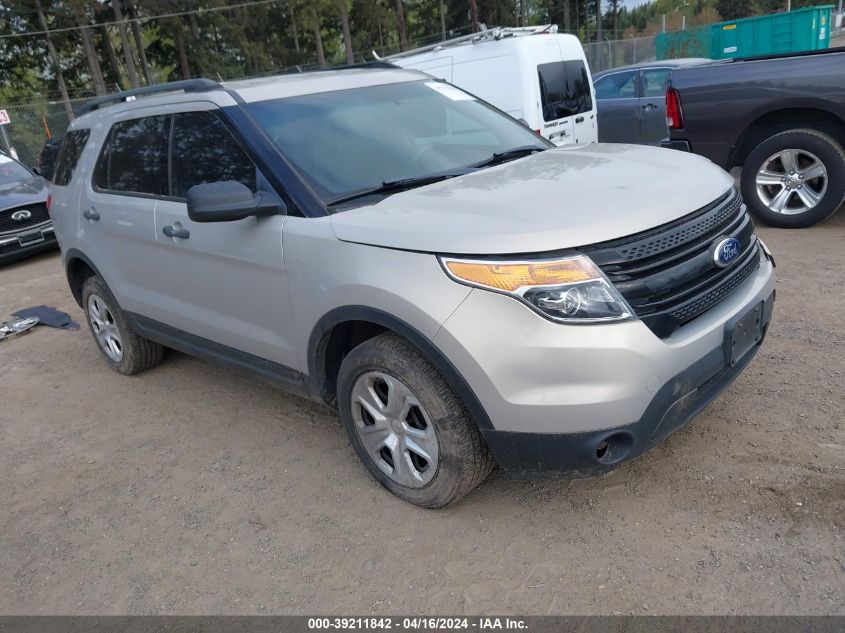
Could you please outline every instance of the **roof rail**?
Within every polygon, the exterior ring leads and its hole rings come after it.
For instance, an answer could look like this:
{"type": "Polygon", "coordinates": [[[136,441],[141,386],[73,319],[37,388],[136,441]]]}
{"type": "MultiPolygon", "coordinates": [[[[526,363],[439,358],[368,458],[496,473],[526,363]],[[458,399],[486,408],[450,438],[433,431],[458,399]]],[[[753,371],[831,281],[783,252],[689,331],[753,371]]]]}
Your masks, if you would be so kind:
{"type": "Polygon", "coordinates": [[[389,62],[396,59],[464,44],[474,44],[486,41],[494,41],[509,37],[517,37],[529,35],[549,33],[558,33],[558,28],[556,24],[549,24],[527,27],[487,27],[481,23],[481,30],[478,32],[438,42],[421,47],[381,57],[375,51],[371,52],[377,62],[389,62]]]}
{"type": "Polygon", "coordinates": [[[170,92],[181,91],[188,93],[195,92],[204,92],[224,89],[220,83],[208,79],[198,78],[153,85],[122,91],[96,98],[83,104],[77,112],[77,116],[81,116],[90,112],[112,104],[125,101],[133,97],[170,92]]]}

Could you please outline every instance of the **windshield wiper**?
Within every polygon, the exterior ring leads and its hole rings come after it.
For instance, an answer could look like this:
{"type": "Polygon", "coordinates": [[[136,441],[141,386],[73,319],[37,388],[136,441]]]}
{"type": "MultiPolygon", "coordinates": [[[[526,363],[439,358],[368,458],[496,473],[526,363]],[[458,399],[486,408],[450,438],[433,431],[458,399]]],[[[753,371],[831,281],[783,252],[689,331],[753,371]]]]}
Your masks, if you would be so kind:
{"type": "Polygon", "coordinates": [[[454,173],[448,173],[434,174],[426,176],[389,181],[383,181],[381,186],[364,190],[331,200],[327,204],[327,206],[333,206],[354,200],[372,195],[388,194],[423,186],[442,181],[460,175],[465,172],[456,172],[454,173]]]}
{"type": "Polygon", "coordinates": [[[546,148],[532,145],[516,147],[502,152],[494,153],[491,157],[475,164],[470,167],[477,168],[489,167],[495,165],[538,152],[545,151],[546,148]]]}

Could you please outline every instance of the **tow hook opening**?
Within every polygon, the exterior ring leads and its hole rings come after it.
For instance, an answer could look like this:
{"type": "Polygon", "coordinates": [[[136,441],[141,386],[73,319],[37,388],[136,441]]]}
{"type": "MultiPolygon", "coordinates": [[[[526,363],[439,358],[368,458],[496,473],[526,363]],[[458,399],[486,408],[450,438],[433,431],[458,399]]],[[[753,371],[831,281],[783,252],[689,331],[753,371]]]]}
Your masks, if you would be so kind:
{"type": "Polygon", "coordinates": [[[603,464],[612,464],[620,461],[628,455],[633,445],[633,438],[629,433],[623,432],[619,432],[610,435],[599,442],[596,446],[595,453],[597,461],[603,464]]]}

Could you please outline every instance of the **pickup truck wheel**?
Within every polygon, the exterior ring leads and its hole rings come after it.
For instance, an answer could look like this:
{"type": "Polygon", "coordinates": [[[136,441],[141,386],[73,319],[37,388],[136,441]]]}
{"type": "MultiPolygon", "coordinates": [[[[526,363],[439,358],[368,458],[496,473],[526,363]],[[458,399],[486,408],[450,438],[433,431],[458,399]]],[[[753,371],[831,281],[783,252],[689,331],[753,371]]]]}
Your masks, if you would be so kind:
{"type": "Polygon", "coordinates": [[[483,481],[493,468],[492,458],[473,420],[440,373],[416,348],[400,337],[387,333],[366,341],[351,351],[342,362],[338,379],[338,410],[357,454],[377,481],[400,498],[426,508],[440,508],[459,499],[483,481]]]}
{"type": "Polygon", "coordinates": [[[784,228],[805,228],[824,220],[837,210],[845,198],[845,153],[840,145],[831,137],[815,130],[802,129],[783,132],[764,140],[750,153],[743,166],[741,185],[744,199],[753,215],[769,225],[784,228]]]}
{"type": "Polygon", "coordinates": [[[123,375],[132,375],[155,366],[163,360],[164,347],[136,334],[128,326],[124,316],[117,303],[103,280],[96,275],[86,280],[82,289],[82,300],[88,325],[98,347],[112,369],[123,375]]]}

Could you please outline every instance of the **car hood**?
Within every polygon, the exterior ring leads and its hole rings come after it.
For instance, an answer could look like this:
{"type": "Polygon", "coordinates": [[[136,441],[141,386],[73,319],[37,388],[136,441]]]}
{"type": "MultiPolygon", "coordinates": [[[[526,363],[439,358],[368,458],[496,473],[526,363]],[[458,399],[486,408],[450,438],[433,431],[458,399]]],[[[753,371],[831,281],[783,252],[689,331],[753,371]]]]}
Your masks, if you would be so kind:
{"type": "Polygon", "coordinates": [[[42,177],[33,177],[26,179],[8,183],[0,184],[0,210],[33,203],[46,202],[48,192],[46,182],[42,177]]]}
{"type": "Polygon", "coordinates": [[[675,220],[716,200],[734,185],[730,175],[706,159],[675,150],[616,144],[596,144],[552,149],[525,158],[384,198],[379,203],[336,213],[330,220],[339,240],[407,250],[472,255],[542,252],[587,245],[630,235],[675,220]]]}

